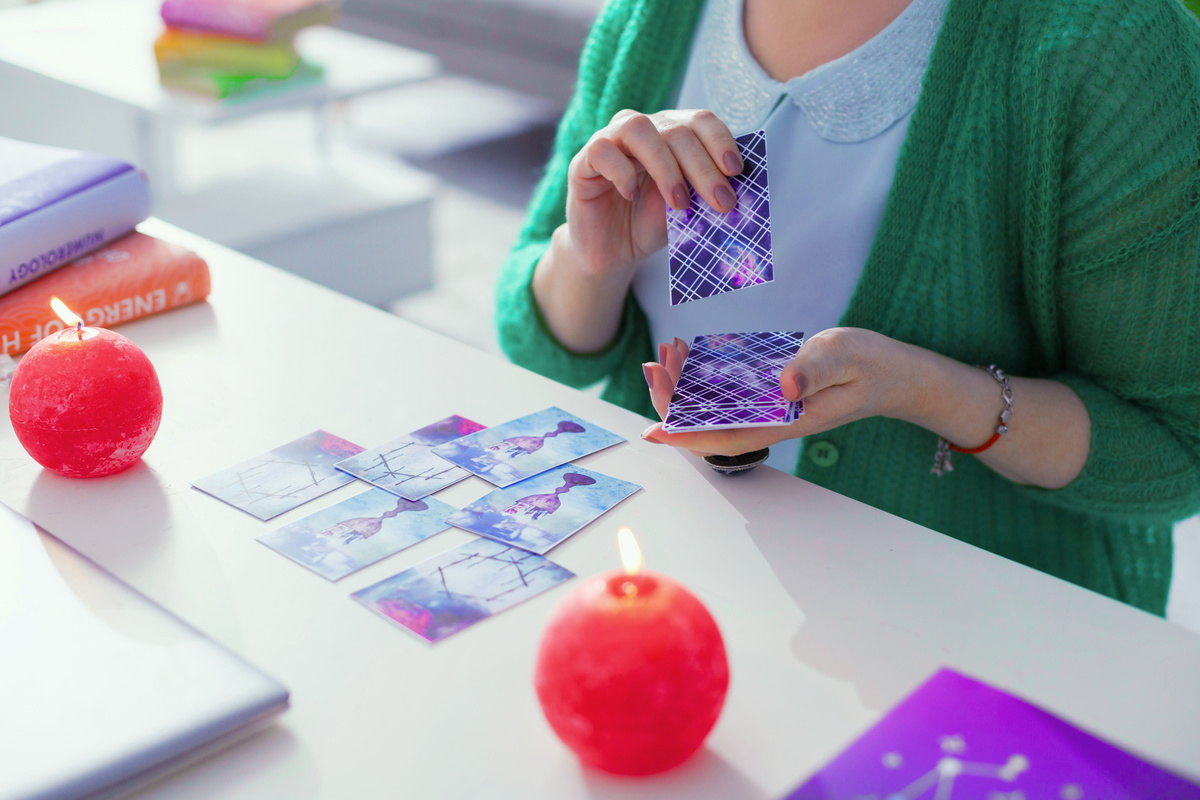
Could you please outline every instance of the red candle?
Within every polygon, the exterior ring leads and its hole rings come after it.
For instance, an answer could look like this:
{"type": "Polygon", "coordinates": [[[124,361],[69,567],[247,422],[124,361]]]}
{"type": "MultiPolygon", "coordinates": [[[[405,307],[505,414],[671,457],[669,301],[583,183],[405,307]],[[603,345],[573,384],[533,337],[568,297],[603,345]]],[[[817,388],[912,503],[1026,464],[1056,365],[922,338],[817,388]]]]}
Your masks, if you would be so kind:
{"type": "Polygon", "coordinates": [[[541,706],[552,728],[585,764],[616,774],[647,775],[662,772],[681,764],[697,751],[719,717],[728,685],[728,667],[722,637],[709,611],[684,587],[663,575],[640,572],[641,556],[628,528],[619,531],[624,569],[592,578],[569,595],[552,618],[544,634],[537,660],[535,682],[541,706]]]}
{"type": "Polygon", "coordinates": [[[152,442],[161,418],[162,394],[156,372],[146,355],[128,339],[109,330],[82,326],[82,322],[58,302],[55,308],[71,327],[43,338],[20,360],[10,386],[9,411],[15,433],[27,452],[45,468],[68,477],[98,477],[122,471],[137,461],[152,442]]]}

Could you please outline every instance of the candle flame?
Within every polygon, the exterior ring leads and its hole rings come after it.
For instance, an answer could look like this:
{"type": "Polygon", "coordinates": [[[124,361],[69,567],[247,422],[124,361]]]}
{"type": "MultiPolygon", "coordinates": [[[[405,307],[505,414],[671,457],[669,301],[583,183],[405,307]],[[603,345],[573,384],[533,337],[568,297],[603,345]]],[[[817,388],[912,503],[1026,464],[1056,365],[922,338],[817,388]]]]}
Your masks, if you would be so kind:
{"type": "Polygon", "coordinates": [[[625,571],[631,576],[636,575],[641,569],[643,562],[641,551],[630,528],[622,527],[618,532],[618,543],[622,561],[625,571]]]}
{"type": "Polygon", "coordinates": [[[75,327],[82,324],[83,320],[73,312],[57,297],[52,297],[50,301],[51,305],[55,312],[67,326],[75,327]]]}

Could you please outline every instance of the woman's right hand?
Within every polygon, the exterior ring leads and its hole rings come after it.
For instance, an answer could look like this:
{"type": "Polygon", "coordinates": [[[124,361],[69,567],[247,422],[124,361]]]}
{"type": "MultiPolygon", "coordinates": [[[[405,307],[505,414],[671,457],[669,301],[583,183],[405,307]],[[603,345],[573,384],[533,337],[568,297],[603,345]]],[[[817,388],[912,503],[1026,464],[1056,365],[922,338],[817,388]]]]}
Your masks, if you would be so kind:
{"type": "Polygon", "coordinates": [[[666,245],[665,204],[682,211],[690,205],[689,184],[717,211],[728,212],[736,205],[736,197],[727,178],[740,173],[744,165],[733,137],[726,125],[709,110],[668,110],[649,115],[626,110],[617,113],[607,126],[596,132],[570,163],[568,174],[567,231],[578,267],[593,278],[622,276],[631,279],[637,263],[666,245]]]}

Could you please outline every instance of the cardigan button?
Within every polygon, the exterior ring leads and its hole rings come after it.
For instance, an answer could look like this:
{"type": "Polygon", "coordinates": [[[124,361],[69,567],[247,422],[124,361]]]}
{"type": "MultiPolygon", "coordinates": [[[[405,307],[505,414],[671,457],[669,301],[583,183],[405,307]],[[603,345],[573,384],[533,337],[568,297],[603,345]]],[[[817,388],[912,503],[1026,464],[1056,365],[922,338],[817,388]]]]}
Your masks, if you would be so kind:
{"type": "Polygon", "coordinates": [[[839,452],[836,446],[830,442],[821,440],[807,446],[807,454],[810,461],[815,465],[819,467],[829,467],[837,463],[839,456],[839,452]]]}

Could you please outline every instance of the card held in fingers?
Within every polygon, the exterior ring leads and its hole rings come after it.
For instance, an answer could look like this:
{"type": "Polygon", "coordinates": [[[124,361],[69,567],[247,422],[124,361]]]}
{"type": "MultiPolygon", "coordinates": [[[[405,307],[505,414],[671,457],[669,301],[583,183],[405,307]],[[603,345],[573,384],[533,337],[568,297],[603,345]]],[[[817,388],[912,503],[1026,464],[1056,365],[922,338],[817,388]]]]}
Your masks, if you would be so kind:
{"type": "Polygon", "coordinates": [[[736,208],[724,214],[716,211],[691,188],[691,206],[682,212],[667,208],[670,303],[676,305],[770,282],[773,278],[773,266],[765,131],[759,130],[736,138],[744,163],[743,172],[729,179],[737,199],[736,208]]]}

